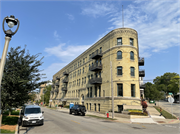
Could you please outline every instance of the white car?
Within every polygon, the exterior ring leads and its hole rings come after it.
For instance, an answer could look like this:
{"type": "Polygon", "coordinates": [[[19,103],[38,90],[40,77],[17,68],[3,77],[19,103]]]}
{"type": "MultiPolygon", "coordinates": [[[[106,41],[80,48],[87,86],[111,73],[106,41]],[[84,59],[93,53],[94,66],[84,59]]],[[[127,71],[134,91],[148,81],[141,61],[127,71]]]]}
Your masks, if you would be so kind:
{"type": "Polygon", "coordinates": [[[28,106],[24,106],[21,112],[21,115],[22,127],[28,125],[43,125],[44,123],[44,119],[43,112],[44,114],[43,110],[41,113],[41,109],[40,106],[34,105],[26,105],[28,106]]]}

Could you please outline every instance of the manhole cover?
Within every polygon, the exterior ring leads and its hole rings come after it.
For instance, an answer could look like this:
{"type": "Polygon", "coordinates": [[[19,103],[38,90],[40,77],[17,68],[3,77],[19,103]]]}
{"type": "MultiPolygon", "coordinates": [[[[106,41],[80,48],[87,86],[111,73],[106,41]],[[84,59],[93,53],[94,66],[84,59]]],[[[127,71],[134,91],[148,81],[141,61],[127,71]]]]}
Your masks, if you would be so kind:
{"type": "Polygon", "coordinates": [[[156,121],[159,123],[166,123],[163,121],[156,121]]]}

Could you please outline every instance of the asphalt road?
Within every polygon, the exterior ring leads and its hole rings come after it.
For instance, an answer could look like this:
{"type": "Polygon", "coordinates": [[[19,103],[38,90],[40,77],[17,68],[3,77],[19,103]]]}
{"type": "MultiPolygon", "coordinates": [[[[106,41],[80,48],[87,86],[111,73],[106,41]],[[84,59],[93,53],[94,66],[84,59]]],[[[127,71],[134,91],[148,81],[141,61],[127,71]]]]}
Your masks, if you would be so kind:
{"type": "MultiPolygon", "coordinates": [[[[118,122],[102,120],[103,119],[98,119],[86,116],[74,115],[70,115],[67,113],[60,111],[56,111],[46,108],[42,108],[42,109],[45,113],[44,112],[45,121],[43,126],[38,126],[24,127],[20,127],[20,134],[45,134],[43,133],[50,134],[132,134],[130,133],[137,134],[163,134],[176,134],[180,132],[180,127],[171,127],[174,125],[168,125],[170,126],[165,125],[149,124],[125,124],[118,122]]],[[[178,125],[177,123],[176,126],[178,125]]]]}

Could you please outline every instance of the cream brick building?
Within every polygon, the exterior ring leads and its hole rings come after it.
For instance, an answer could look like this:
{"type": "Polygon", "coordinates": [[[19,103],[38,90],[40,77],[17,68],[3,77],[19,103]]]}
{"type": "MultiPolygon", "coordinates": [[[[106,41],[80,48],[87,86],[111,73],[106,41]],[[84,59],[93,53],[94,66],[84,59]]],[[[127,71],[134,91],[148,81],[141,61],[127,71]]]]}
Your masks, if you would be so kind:
{"type": "Polygon", "coordinates": [[[144,77],[144,70],[139,71],[139,66],[144,64],[144,59],[140,60],[139,56],[138,39],[138,35],[136,30],[129,28],[119,28],[113,30],[106,35],[75,59],[62,69],[53,76],[54,85],[53,83],[50,99],[52,100],[51,106],[55,106],[57,104],[69,105],[69,103],[80,104],[84,104],[88,110],[100,112],[111,111],[112,107],[111,88],[111,82],[113,83],[114,105],[114,111],[121,111],[124,105],[140,105],[140,90],[139,77],[144,77]],[[111,73],[110,62],[112,62],[112,82],[111,79],[111,73]]]}

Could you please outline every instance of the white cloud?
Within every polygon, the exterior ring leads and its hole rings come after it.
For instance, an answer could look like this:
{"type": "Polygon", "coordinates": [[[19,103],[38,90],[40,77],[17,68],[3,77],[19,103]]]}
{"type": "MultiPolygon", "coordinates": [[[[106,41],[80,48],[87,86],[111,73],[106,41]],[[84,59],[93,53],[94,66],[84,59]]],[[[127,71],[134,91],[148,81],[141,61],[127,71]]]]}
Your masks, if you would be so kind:
{"type": "Polygon", "coordinates": [[[85,15],[93,16],[95,18],[102,16],[108,15],[117,11],[117,9],[113,4],[105,3],[100,3],[102,2],[98,3],[96,3],[98,2],[94,3],[90,5],[86,6],[88,7],[83,7],[82,10],[82,14],[85,15]]]}
{"type": "Polygon", "coordinates": [[[67,13],[68,19],[73,20],[74,20],[74,16],[70,14],[68,14],[67,13]]]}
{"type": "Polygon", "coordinates": [[[68,64],[68,62],[66,63],[54,63],[49,66],[49,67],[42,71],[42,73],[47,74],[44,76],[48,77],[42,80],[44,81],[49,80],[52,80],[54,74],[55,74],[68,64]]]}
{"type": "MultiPolygon", "coordinates": [[[[133,6],[131,3],[125,10],[124,8],[124,27],[128,27],[137,30],[139,39],[140,56],[143,55],[148,57],[152,55],[152,52],[159,52],[164,51],[164,50],[174,46],[180,45],[179,42],[180,34],[178,33],[180,22],[180,11],[179,4],[177,0],[169,1],[162,0],[158,1],[157,0],[147,1],[138,1],[140,0],[133,2],[133,6]]],[[[116,28],[122,27],[122,23],[121,12],[114,14],[112,18],[108,21],[116,28]]]]}
{"type": "Polygon", "coordinates": [[[59,44],[58,46],[56,46],[49,48],[45,48],[45,50],[43,50],[49,54],[49,55],[53,55],[57,57],[64,62],[68,62],[67,63],[71,62],[74,58],[78,56],[90,47],[92,45],[81,45],[77,46],[76,44],[76,46],[72,45],[67,45],[64,43],[59,44]]]}
{"type": "Polygon", "coordinates": [[[59,41],[60,36],[58,34],[56,30],[54,32],[54,38],[59,41]]]}

